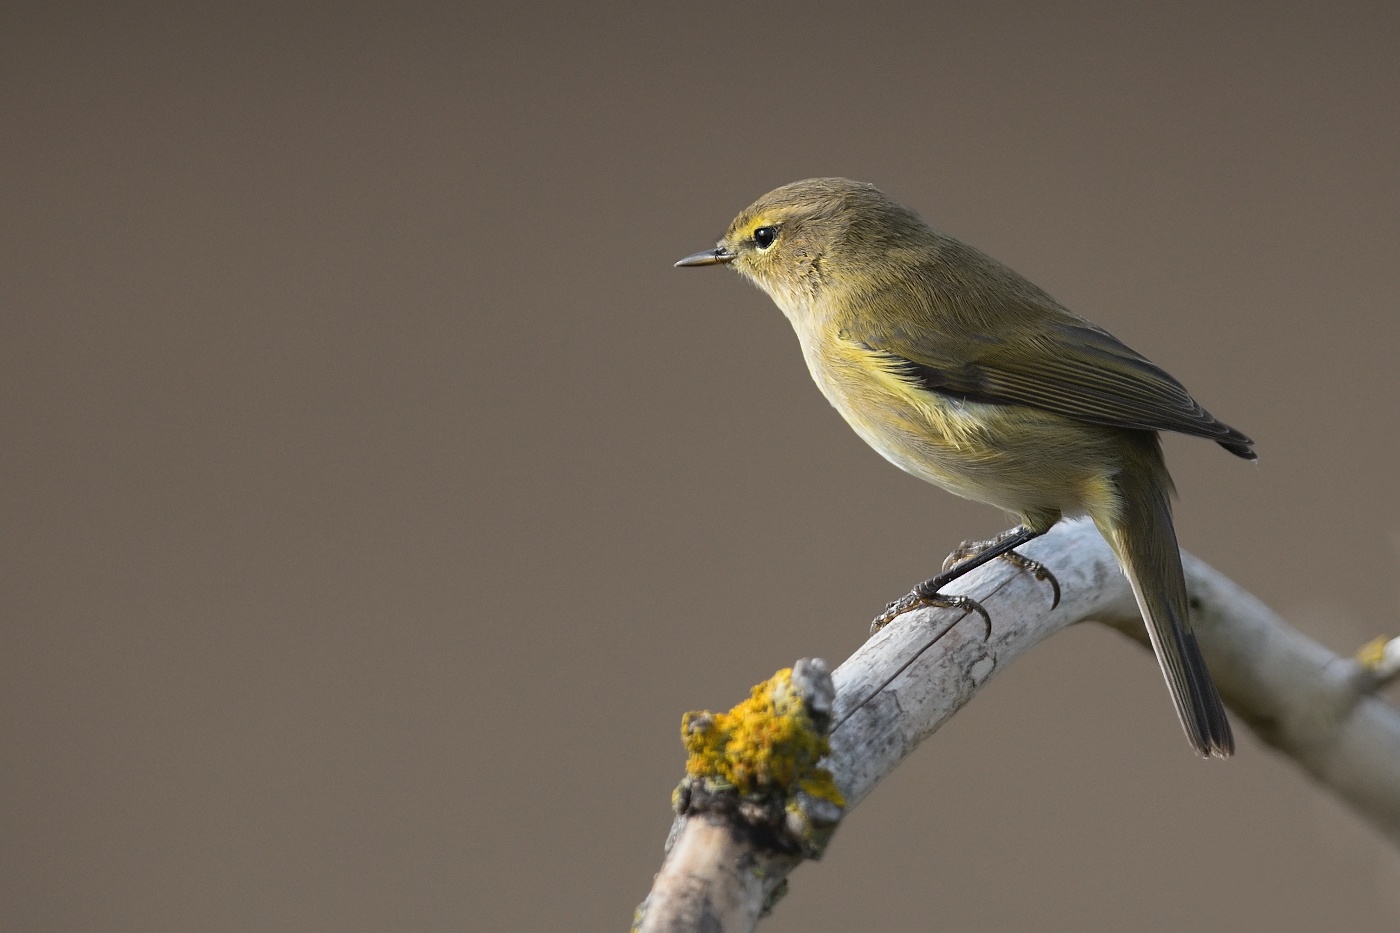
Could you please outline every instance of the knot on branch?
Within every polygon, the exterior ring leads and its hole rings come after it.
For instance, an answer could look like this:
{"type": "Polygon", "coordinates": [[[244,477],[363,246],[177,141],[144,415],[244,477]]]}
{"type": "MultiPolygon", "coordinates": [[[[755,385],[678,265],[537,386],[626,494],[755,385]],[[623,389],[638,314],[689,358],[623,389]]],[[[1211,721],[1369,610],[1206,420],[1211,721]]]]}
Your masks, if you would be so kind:
{"type": "Polygon", "coordinates": [[[755,836],[754,841],[767,848],[818,858],[832,836],[846,803],[830,772],[818,763],[830,752],[828,734],[835,691],[827,665],[819,659],[805,659],[753,688],[749,697],[726,713],[689,712],[682,719],[682,739],[688,752],[686,776],[673,794],[673,805],[679,816],[702,813],[721,814],[755,836]]]}

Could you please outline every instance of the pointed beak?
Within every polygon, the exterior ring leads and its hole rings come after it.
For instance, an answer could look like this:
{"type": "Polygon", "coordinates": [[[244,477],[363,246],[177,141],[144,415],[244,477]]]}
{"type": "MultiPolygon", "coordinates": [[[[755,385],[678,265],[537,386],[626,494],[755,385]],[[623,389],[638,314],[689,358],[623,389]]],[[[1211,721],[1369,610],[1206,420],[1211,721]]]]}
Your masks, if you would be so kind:
{"type": "Polygon", "coordinates": [[[729,252],[722,246],[717,246],[712,249],[699,252],[681,259],[675,263],[675,267],[701,266],[730,263],[735,258],[734,254],[729,252]]]}

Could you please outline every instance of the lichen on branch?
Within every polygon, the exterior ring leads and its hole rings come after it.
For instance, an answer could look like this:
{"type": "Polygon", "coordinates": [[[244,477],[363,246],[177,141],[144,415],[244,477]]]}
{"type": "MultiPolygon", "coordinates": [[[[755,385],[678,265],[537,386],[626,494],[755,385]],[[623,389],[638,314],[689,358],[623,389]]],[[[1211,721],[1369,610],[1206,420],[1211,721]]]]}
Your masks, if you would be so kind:
{"type": "Polygon", "coordinates": [[[752,689],[749,697],[724,714],[701,711],[686,713],[682,719],[682,739],[688,753],[686,772],[689,778],[706,781],[709,791],[731,788],[740,795],[790,795],[795,789],[842,807],[845,801],[828,771],[817,763],[831,751],[824,725],[815,718],[804,695],[792,687],[792,668],[785,668],[752,689]]]}

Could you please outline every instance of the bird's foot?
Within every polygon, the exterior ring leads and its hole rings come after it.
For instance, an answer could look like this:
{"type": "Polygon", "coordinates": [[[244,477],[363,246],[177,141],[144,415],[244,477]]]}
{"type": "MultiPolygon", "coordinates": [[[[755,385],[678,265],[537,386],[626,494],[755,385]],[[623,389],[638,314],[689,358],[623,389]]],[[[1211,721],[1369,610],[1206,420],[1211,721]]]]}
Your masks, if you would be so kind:
{"type": "Polygon", "coordinates": [[[961,610],[967,613],[975,612],[981,615],[986,629],[985,637],[989,638],[991,634],[991,620],[987,611],[980,603],[968,596],[955,594],[951,595],[941,593],[929,588],[927,584],[934,581],[927,581],[913,589],[909,594],[889,604],[886,608],[872,623],[870,628],[871,634],[876,633],[900,615],[913,610],[926,607],[948,608],[961,610]]]}
{"type": "Polygon", "coordinates": [[[954,568],[1010,542],[1014,539],[1018,539],[1017,544],[1025,542],[1027,533],[1024,526],[1018,526],[984,540],[965,540],[944,559],[942,566],[944,572],[950,571],[954,568]]]}
{"type": "MultiPolygon", "coordinates": [[[[946,573],[992,549],[1015,534],[1017,529],[1012,530],[985,541],[965,541],[946,557],[942,565],[942,570],[946,573]]],[[[1061,599],[1061,588],[1053,573],[1041,562],[1028,558],[1016,551],[1012,550],[1004,553],[999,556],[1018,568],[1029,573],[1039,581],[1050,583],[1053,591],[1052,609],[1058,606],[1061,599]]]]}

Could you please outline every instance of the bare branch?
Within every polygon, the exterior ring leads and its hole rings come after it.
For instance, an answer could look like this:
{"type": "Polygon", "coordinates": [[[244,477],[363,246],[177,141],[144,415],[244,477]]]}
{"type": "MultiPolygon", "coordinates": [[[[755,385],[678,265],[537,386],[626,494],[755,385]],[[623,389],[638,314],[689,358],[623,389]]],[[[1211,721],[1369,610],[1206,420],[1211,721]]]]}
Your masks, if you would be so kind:
{"type": "MultiPolygon", "coordinates": [[[[957,581],[964,591],[987,608],[995,625],[987,639],[980,618],[951,610],[925,610],[903,616],[868,641],[832,674],[836,690],[827,765],[849,808],[857,804],[916,747],[1000,671],[1046,636],[1085,619],[1106,623],[1147,644],[1133,596],[1105,542],[1089,522],[1065,522],[1021,550],[1051,567],[1062,585],[1063,600],[1052,612],[1048,587],[1002,561],[990,564],[957,581]]],[[[1381,641],[1354,659],[1341,658],[1292,629],[1261,602],[1195,558],[1184,556],[1196,633],[1227,706],[1265,742],[1290,758],[1400,846],[1400,711],[1373,692],[1394,675],[1396,649],[1381,641]]],[[[802,860],[789,843],[758,840],[740,821],[721,825],[713,811],[689,816],[681,807],[666,863],[638,921],[641,930],[749,930],[786,883],[786,874],[802,860]],[[682,918],[662,908],[667,899],[656,894],[663,881],[677,888],[703,885],[715,904],[744,904],[721,921],[712,915],[682,918]]]]}

